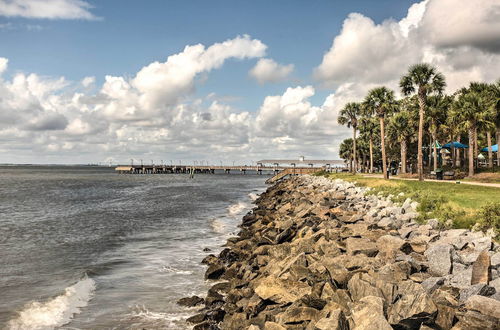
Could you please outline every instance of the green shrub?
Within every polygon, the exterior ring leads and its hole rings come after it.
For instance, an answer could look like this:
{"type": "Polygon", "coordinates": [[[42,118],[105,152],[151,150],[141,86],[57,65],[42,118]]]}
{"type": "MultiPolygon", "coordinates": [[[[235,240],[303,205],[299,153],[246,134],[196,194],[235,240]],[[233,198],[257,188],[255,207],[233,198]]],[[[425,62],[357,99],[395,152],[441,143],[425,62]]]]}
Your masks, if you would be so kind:
{"type": "Polygon", "coordinates": [[[489,203],[481,208],[479,212],[479,218],[477,222],[479,229],[485,231],[492,227],[498,233],[500,233],[500,203],[489,203]]]}

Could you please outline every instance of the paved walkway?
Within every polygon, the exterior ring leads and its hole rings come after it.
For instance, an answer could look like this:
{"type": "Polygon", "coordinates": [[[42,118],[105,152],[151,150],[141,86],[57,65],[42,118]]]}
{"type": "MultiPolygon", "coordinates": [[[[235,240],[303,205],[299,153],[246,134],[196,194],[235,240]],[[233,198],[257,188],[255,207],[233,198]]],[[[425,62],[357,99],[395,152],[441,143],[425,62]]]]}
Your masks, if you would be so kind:
{"type": "MultiPolygon", "coordinates": [[[[429,179],[425,179],[425,181],[429,182],[448,183],[457,184],[455,183],[460,182],[460,184],[464,184],[480,186],[491,187],[500,188],[500,184],[496,183],[487,183],[470,181],[450,180],[441,180],[429,179]]],[[[419,179],[415,178],[402,178],[395,176],[390,176],[390,179],[401,180],[411,180],[416,181],[419,179]]],[[[381,178],[383,178],[383,174],[360,174],[366,177],[381,178]]]]}

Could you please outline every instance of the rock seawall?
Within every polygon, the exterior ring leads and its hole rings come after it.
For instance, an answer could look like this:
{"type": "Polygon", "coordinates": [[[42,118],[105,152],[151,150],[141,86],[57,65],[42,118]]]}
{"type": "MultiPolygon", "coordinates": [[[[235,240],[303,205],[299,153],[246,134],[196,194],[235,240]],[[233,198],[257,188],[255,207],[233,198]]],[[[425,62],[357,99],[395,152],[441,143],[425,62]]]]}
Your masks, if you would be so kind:
{"type": "Polygon", "coordinates": [[[272,186],[256,200],[256,207],[243,218],[239,235],[228,240],[226,248],[217,256],[209,255],[202,262],[208,265],[206,279],[219,280],[209,291],[205,299],[194,297],[179,302],[185,305],[205,305],[189,321],[196,329],[405,329],[500,329],[500,247],[484,234],[460,229],[440,231],[435,228],[437,223],[430,221],[425,225],[419,225],[414,220],[418,215],[415,210],[416,204],[408,200],[402,205],[396,205],[386,198],[365,194],[365,189],[340,180],[333,181],[322,177],[303,176],[289,179],[272,186]]]}

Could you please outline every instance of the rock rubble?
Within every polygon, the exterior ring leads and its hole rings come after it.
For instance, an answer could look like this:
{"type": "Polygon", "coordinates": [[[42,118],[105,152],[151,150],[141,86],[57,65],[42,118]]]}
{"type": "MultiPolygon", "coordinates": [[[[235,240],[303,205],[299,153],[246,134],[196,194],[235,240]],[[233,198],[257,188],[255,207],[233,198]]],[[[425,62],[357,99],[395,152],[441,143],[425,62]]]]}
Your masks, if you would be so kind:
{"type": "MultiPolygon", "coordinates": [[[[500,246],[482,233],[459,229],[440,231],[436,220],[430,220],[424,226],[415,222],[417,204],[408,199],[401,205],[394,204],[390,198],[366,194],[366,189],[341,180],[332,181],[323,177],[304,176],[289,179],[272,186],[255,201],[256,207],[243,218],[239,235],[228,240],[227,246],[218,256],[209,255],[202,261],[209,266],[205,278],[219,281],[209,291],[199,312],[188,320],[197,329],[308,329],[491,329],[500,328],[500,246]]],[[[184,305],[193,306],[200,303],[200,297],[191,297],[181,301],[184,305]]]]}

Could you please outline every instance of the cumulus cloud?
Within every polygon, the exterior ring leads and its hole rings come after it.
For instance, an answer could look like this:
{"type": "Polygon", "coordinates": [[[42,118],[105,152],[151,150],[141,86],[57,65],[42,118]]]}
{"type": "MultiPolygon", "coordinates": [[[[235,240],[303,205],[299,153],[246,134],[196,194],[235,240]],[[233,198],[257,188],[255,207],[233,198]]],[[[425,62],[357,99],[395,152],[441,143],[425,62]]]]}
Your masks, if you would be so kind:
{"type": "Polygon", "coordinates": [[[487,51],[500,53],[500,3],[496,0],[481,0],[477,1],[459,0],[433,0],[428,3],[426,12],[421,23],[421,29],[423,34],[433,45],[441,47],[451,47],[470,46],[487,51]]]}
{"type": "Polygon", "coordinates": [[[277,82],[286,79],[289,75],[294,69],[294,64],[284,65],[280,64],[271,59],[265,58],[261,58],[257,63],[249,72],[250,76],[257,80],[258,83],[263,84],[269,82],[277,82]]]}
{"type": "Polygon", "coordinates": [[[315,70],[315,77],[324,87],[337,88],[347,83],[366,86],[366,91],[371,85],[384,84],[396,89],[398,80],[411,64],[426,61],[436,66],[447,78],[449,92],[463,86],[472,80],[492,81],[500,68],[500,56],[495,53],[500,36],[499,20],[495,20],[499,6],[494,1],[486,0],[470,1],[426,0],[411,6],[406,17],[399,21],[387,20],[378,25],[370,18],[356,13],[350,14],[344,23],[340,34],[334,38],[331,48],[325,54],[321,63],[315,70]]]}
{"type": "Polygon", "coordinates": [[[92,7],[89,3],[81,0],[9,0],[0,1],[0,16],[13,17],[35,18],[44,19],[84,19],[86,20],[97,19],[90,11],[92,7]]]}
{"type": "Polygon", "coordinates": [[[8,59],[6,58],[0,57],[0,74],[1,74],[7,69],[8,63],[8,59]]]}

